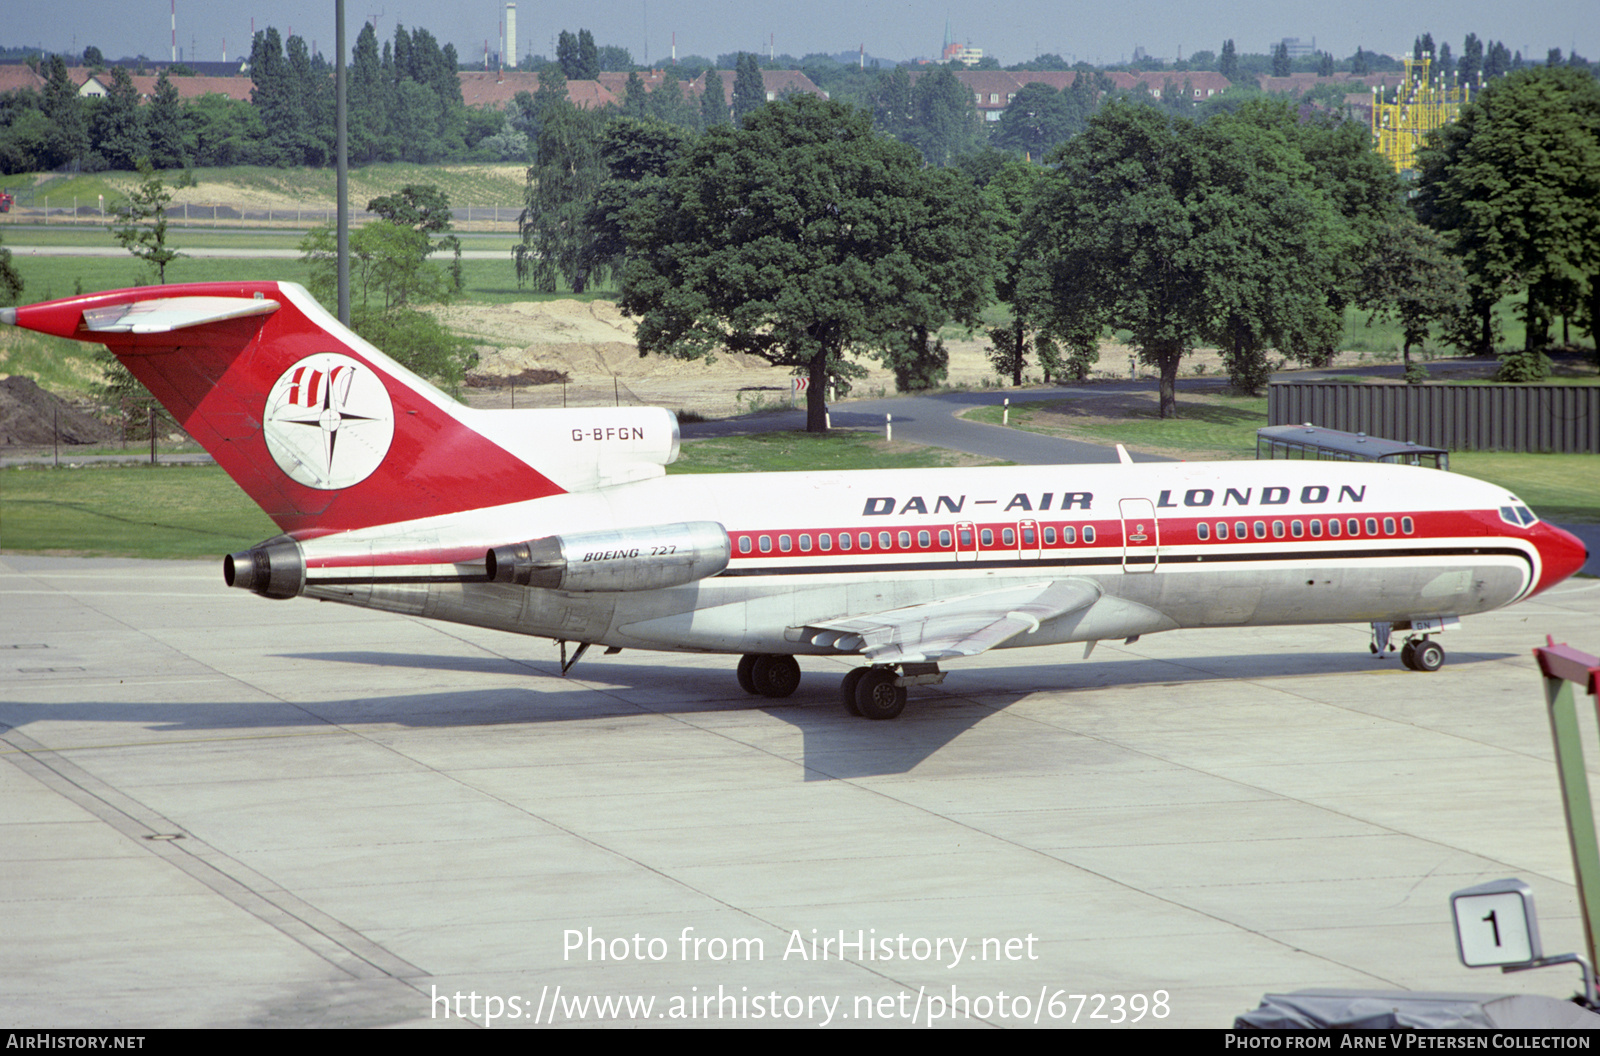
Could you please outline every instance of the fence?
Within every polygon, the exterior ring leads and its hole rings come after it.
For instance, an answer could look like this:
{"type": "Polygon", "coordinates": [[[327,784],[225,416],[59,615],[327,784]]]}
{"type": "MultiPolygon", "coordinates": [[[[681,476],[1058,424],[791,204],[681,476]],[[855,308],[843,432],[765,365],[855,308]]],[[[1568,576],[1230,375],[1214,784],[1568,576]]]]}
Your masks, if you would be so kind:
{"type": "Polygon", "coordinates": [[[1600,454],[1600,386],[1526,385],[1388,385],[1321,382],[1279,382],[1268,386],[1268,419],[1271,426],[1303,423],[1455,450],[1494,450],[1600,454]]]}

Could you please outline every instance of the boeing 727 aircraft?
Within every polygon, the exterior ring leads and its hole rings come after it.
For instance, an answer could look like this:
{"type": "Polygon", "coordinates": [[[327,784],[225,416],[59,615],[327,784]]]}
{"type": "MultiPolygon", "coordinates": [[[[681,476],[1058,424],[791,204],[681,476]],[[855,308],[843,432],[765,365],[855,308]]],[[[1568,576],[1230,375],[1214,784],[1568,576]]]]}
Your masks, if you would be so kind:
{"type": "Polygon", "coordinates": [[[859,657],[840,687],[846,709],[883,720],[903,711],[907,686],[942,681],[941,663],[1005,647],[1095,642],[1186,628],[1371,622],[1374,651],[1388,652],[1398,632],[1406,666],[1433,672],[1445,658],[1433,635],[1465,616],[1518,602],[1568,577],[1586,561],[1584,545],[1498,486],[1436,470],[1347,462],[1294,461],[1088,465],[666,477],[680,446],[676,416],[663,409],[475,410],[454,401],[339,324],[299,285],[251,281],[128,289],[0,310],[0,322],[107,346],[278,525],[282,534],[223,560],[226,583],[275,599],[305,597],[558,639],[565,671],[589,646],[738,654],[738,681],[746,691],[777,699],[797,689],[802,656],[859,657]]]}

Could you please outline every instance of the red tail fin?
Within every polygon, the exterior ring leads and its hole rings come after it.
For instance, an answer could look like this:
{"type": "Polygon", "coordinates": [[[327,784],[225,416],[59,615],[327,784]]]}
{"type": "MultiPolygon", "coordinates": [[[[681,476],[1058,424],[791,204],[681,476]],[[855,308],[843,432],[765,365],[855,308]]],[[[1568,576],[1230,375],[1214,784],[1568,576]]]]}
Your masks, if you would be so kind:
{"type": "Polygon", "coordinates": [[[464,422],[465,408],[343,327],[298,284],[261,282],[190,284],[114,291],[5,310],[0,320],[61,337],[104,343],[285,532],[304,534],[353,529],[542,497],[563,491],[556,483],[464,422]]]}

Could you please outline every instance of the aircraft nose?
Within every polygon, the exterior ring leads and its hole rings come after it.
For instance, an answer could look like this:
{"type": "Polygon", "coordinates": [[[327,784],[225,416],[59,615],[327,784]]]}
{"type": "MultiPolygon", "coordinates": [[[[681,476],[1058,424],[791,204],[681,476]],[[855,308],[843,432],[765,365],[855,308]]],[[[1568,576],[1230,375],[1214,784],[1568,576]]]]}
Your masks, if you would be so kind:
{"type": "Polygon", "coordinates": [[[1534,593],[1542,591],[1566,579],[1583,567],[1588,559],[1588,550],[1584,542],[1571,533],[1548,523],[1541,523],[1538,527],[1542,530],[1536,538],[1542,565],[1542,573],[1534,593]]]}

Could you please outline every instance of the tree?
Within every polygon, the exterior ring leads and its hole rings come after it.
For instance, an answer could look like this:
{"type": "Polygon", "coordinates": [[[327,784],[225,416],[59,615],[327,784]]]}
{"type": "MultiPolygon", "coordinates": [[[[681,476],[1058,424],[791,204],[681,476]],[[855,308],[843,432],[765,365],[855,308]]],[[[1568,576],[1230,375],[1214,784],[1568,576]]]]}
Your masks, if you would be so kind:
{"type": "Polygon", "coordinates": [[[1240,75],[1239,63],[1233,40],[1228,38],[1223,45],[1218,67],[1219,72],[1231,82],[1237,80],[1240,75]]]}
{"type": "Polygon", "coordinates": [[[1465,38],[1462,55],[1457,67],[1458,80],[1462,84],[1472,86],[1479,84],[1483,73],[1484,48],[1482,43],[1475,34],[1469,33],[1465,38]]]}
{"type": "Polygon", "coordinates": [[[720,127],[704,132],[653,193],[638,195],[623,217],[628,250],[620,307],[637,319],[640,351],[698,360],[721,350],[755,355],[809,376],[807,430],[825,431],[827,376],[858,373],[847,357],[864,352],[890,353],[920,328],[931,334],[949,320],[972,320],[990,295],[988,234],[973,186],[957,172],[924,169],[914,150],[873,133],[867,114],[841,103],[803,95],[775,102],[749,115],[742,128],[720,127]]]}
{"type": "Polygon", "coordinates": [[[599,53],[592,34],[588,29],[580,29],[577,40],[578,76],[573,79],[597,80],[601,69],[599,53]]]}
{"type": "Polygon", "coordinates": [[[419,232],[423,237],[423,258],[442,250],[454,250],[454,262],[450,269],[452,284],[456,290],[463,289],[464,283],[461,262],[461,244],[459,238],[448,234],[454,223],[447,194],[434,185],[406,185],[397,194],[379,197],[368,202],[367,208],[389,223],[419,232]],[[431,239],[436,236],[443,236],[436,242],[431,239]]]}
{"type": "Polygon", "coordinates": [[[556,61],[566,79],[582,79],[582,64],[578,51],[577,36],[566,30],[561,30],[557,38],[556,61]]]}
{"type": "Polygon", "coordinates": [[[1446,253],[1444,242],[1438,235],[1409,216],[1401,215],[1392,220],[1363,268],[1361,305],[1372,313],[1369,321],[1383,314],[1399,321],[1403,334],[1403,357],[1408,381],[1420,381],[1425,372],[1420,367],[1414,371],[1410,356],[1411,348],[1423,346],[1437,323],[1448,327],[1469,309],[1466,276],[1458,260],[1446,253]]]}
{"type": "Polygon", "coordinates": [[[115,204],[112,208],[116,221],[108,226],[115,239],[134,256],[155,268],[159,283],[164,284],[166,267],[174,260],[184,255],[168,247],[166,209],[173,197],[146,158],[138,162],[138,170],[143,179],[126,201],[115,204]]]}
{"type": "Polygon", "coordinates": [[[1292,71],[1292,66],[1286,43],[1279,43],[1274,50],[1272,61],[1272,76],[1277,77],[1288,77],[1292,71]]]}
{"type": "MultiPolygon", "coordinates": [[[[359,296],[359,303],[352,305],[351,326],[356,333],[409,369],[455,392],[467,371],[477,360],[470,342],[449,333],[433,316],[418,310],[417,305],[441,302],[449,297],[449,284],[438,267],[426,260],[430,247],[425,231],[383,218],[360,227],[350,238],[353,289],[359,296]]],[[[336,296],[337,252],[335,233],[330,223],[313,228],[301,242],[302,260],[310,266],[310,291],[331,309],[336,296]]]]}
{"type": "Polygon", "coordinates": [[[1336,325],[1318,278],[1337,225],[1336,212],[1312,183],[1310,166],[1281,133],[1239,118],[1219,117],[1198,128],[1146,105],[1111,104],[1092,120],[1087,131],[1058,150],[1023,238],[1021,297],[1028,313],[1076,348],[1097,339],[1107,326],[1128,329],[1142,359],[1160,370],[1160,416],[1174,417],[1178,362],[1204,339],[1219,342],[1247,380],[1262,349],[1271,343],[1295,352],[1316,344],[1336,325]]]}
{"type": "Polygon", "coordinates": [[[920,77],[913,90],[913,103],[916,126],[914,134],[915,143],[929,163],[936,166],[947,166],[954,158],[977,148],[981,129],[972,91],[960,82],[951,70],[942,67],[920,77]]]}
{"type": "Polygon", "coordinates": [[[93,110],[89,128],[90,141],[107,167],[125,171],[136,170],[138,159],[148,157],[149,146],[137,91],[126,68],[118,66],[111,71],[111,85],[105,97],[100,100],[93,110]]]}
{"type": "Polygon", "coordinates": [[[12,255],[10,250],[0,245],[0,307],[17,304],[24,287],[23,279],[12,264],[12,255]]]}
{"type": "Polygon", "coordinates": [[[1418,208],[1422,220],[1444,234],[1466,270],[1487,339],[1490,306],[1503,295],[1525,292],[1526,354],[1532,357],[1546,340],[1553,310],[1564,304],[1587,303],[1591,332],[1600,309],[1600,84],[1589,73],[1568,67],[1537,67],[1518,71],[1492,83],[1419,153],[1418,208]]]}
{"type": "Polygon", "coordinates": [[[155,94],[148,109],[146,121],[150,157],[153,167],[160,169],[186,168],[189,162],[183,131],[183,123],[177,90],[164,68],[158,75],[155,94]]]}
{"type": "Polygon", "coordinates": [[[871,96],[875,127],[880,131],[903,142],[909,142],[915,119],[912,82],[905,67],[896,66],[891,71],[879,74],[873,87],[871,96]]]}
{"type": "Polygon", "coordinates": [[[45,73],[46,78],[41,107],[48,131],[41,158],[46,168],[53,168],[81,159],[89,148],[88,126],[83,103],[69,75],[64,60],[53,54],[48,61],[45,73]]]}
{"type": "Polygon", "coordinates": [[[598,267],[603,277],[604,266],[595,256],[596,234],[589,224],[589,212],[607,172],[600,154],[599,134],[605,120],[599,113],[578,108],[565,97],[565,81],[553,67],[545,67],[535,98],[539,125],[535,165],[530,169],[524,209],[518,220],[521,240],[514,252],[519,283],[531,280],[537,289],[554,293],[559,279],[564,279],[576,294],[584,291],[598,267]]]}
{"type": "Polygon", "coordinates": [[[727,124],[729,120],[729,112],[721,76],[717,69],[711,68],[704,71],[704,88],[700,101],[701,126],[707,128],[727,124]]]}
{"type": "Polygon", "coordinates": [[[746,116],[766,104],[766,95],[764,83],[756,56],[752,53],[741,52],[737,61],[732,101],[734,123],[741,124],[746,116]]]}
{"type": "Polygon", "coordinates": [[[601,185],[589,210],[587,225],[595,234],[593,260],[608,271],[621,269],[626,256],[627,244],[623,226],[623,216],[630,202],[653,191],[666,176],[672,164],[687,151],[693,137],[677,127],[657,120],[642,121],[621,117],[607,123],[601,135],[600,153],[606,167],[607,177],[601,185]]]}

